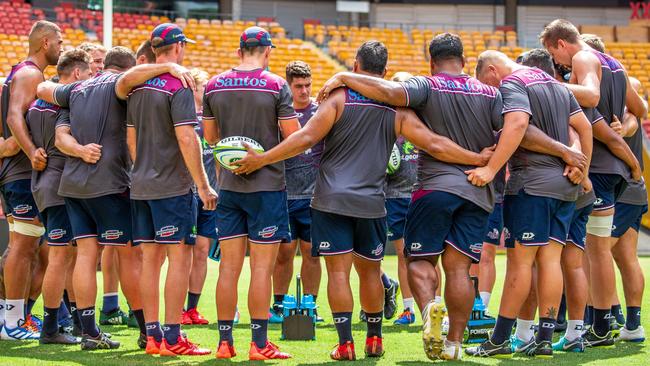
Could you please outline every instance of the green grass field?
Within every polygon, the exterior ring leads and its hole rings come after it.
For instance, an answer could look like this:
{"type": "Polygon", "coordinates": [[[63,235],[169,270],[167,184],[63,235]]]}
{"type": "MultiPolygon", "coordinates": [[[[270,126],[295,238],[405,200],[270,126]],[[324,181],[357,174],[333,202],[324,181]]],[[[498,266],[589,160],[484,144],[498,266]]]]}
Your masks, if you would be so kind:
{"type": "MultiPolygon", "coordinates": [[[[105,331],[111,332],[122,344],[118,350],[108,351],[82,352],[78,346],[39,346],[37,342],[18,342],[0,341],[0,365],[40,365],[44,364],[61,365],[143,365],[160,364],[169,365],[233,363],[249,362],[247,356],[250,333],[248,326],[249,318],[246,310],[247,296],[248,271],[243,271],[239,301],[242,318],[234,333],[238,356],[230,361],[217,361],[214,356],[171,358],[150,357],[136,347],[137,330],[120,327],[104,327],[105,331]]],[[[556,354],[552,361],[518,357],[508,360],[486,360],[466,357],[463,362],[467,364],[488,365],[513,365],[525,362],[530,365],[600,365],[617,366],[650,365],[650,346],[647,341],[645,345],[618,343],[613,348],[590,350],[583,354],[556,354]]],[[[385,356],[378,360],[363,358],[363,342],[365,338],[365,324],[357,322],[353,323],[354,335],[358,345],[358,363],[368,364],[409,366],[429,362],[422,350],[420,335],[420,317],[415,325],[408,327],[393,326],[391,321],[385,321],[384,332],[385,356]]],[[[271,340],[293,355],[293,359],[286,361],[274,361],[269,363],[289,365],[306,365],[331,363],[328,354],[337,341],[336,332],[332,323],[325,294],[325,278],[320,288],[322,296],[318,300],[321,314],[327,322],[317,326],[317,340],[305,342],[291,341],[280,341],[280,325],[269,325],[269,335],[271,340]]],[[[214,350],[218,340],[214,294],[218,270],[216,263],[210,261],[210,267],[199,309],[213,323],[207,326],[184,327],[191,340],[214,350]]],[[[497,313],[505,266],[505,256],[499,255],[497,259],[498,278],[490,309],[492,314],[497,313]]],[[[384,268],[391,276],[396,276],[396,257],[392,256],[384,259],[384,268]]],[[[642,324],[650,331],[650,318],[648,314],[650,303],[647,295],[644,299],[642,324]]],[[[650,258],[642,258],[641,262],[646,274],[650,272],[650,258]]],[[[39,300],[34,309],[36,314],[42,313],[42,306],[39,300]]],[[[357,288],[357,278],[353,275],[353,289],[357,288]]],[[[358,302],[355,298],[355,317],[359,310],[358,302]]],[[[647,281],[646,294],[650,294],[650,286],[647,281]]],[[[619,293],[622,299],[622,289],[619,281],[619,293]]],[[[126,310],[126,304],[122,298],[122,308],[126,310]]],[[[98,308],[101,303],[98,297],[98,308]]]]}

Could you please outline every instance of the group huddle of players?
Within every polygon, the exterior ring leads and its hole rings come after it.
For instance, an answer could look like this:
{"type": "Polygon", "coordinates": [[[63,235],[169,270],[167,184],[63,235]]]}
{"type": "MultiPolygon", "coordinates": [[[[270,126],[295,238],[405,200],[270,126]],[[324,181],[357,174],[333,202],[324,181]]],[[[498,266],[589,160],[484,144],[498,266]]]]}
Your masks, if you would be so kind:
{"type": "Polygon", "coordinates": [[[216,358],[235,358],[233,327],[237,319],[238,282],[247,251],[251,257],[248,308],[251,320],[250,361],[291,358],[267,339],[268,322],[282,322],[282,302],[293,273],[293,258],[300,243],[305,294],[318,297],[323,256],[327,272],[327,295],[339,341],[329,356],[335,360],[356,360],[352,328],[353,299],[349,276],[353,266],[358,274],[362,319],[367,323],[366,358],[383,356],[382,319],[394,317],[398,284],[381,271],[387,240],[396,245],[404,310],[394,323],[404,325],[415,323],[415,304],[421,310],[423,348],[429,359],[461,359],[464,334],[475,299],[470,276],[478,274],[482,301],[487,307],[494,282],[494,248],[504,239],[508,252],[504,289],[495,328],[487,341],[464,352],[477,357],[509,357],[516,353],[550,358],[554,351],[582,352],[588,347],[612,346],[614,339],[639,342],[646,339],[639,318],[644,279],[635,253],[640,220],[647,207],[642,171],[640,120],[648,110],[620,62],[605,53],[597,37],[581,36],[571,23],[557,19],[545,27],[539,39],[545,48],[528,51],[515,61],[494,50],[480,54],[474,77],[464,74],[463,44],[456,34],[435,35],[429,46],[431,77],[396,74],[391,81],[385,79],[389,50],[379,41],[368,41],[359,46],[353,71],[335,74],[319,92],[317,102],[311,99],[311,69],[299,60],[287,64],[286,79],[267,71],[273,46],[270,34],[259,26],[246,29],[240,37],[240,65],[208,80],[206,73],[181,67],[189,39],[176,24],[159,24],[135,55],[125,47],[113,47],[103,55],[103,70],[95,74],[93,57],[81,48],[62,52],[61,29],[46,20],[35,23],[29,36],[29,57],[14,68],[3,85],[0,190],[10,226],[9,250],[4,254],[1,339],[39,339],[42,344],[80,344],[82,350],[119,348],[119,343],[97,327],[95,309],[97,260],[103,246],[102,262],[114,262],[139,335],[138,344],[148,355],[206,355],[212,352],[191,343],[180,324],[207,324],[196,308],[205,277],[208,249],[220,259],[216,296],[219,337],[216,358]],[[42,237],[48,258],[42,285],[44,316],[41,326],[23,309],[27,295],[33,299],[30,279],[42,237]],[[211,148],[224,138],[247,138],[262,146],[231,165],[217,167],[211,148]],[[615,288],[614,259],[622,273],[627,311],[624,318],[615,288]],[[168,262],[164,288],[164,320],[159,317],[159,282],[163,261],[168,262]],[[71,332],[58,326],[61,312],[71,311],[74,323],[71,332]],[[42,80],[47,65],[57,65],[58,82],[42,80]],[[402,162],[387,173],[387,163],[396,150],[402,162]],[[556,327],[567,330],[557,343],[551,341],[556,327]]]}

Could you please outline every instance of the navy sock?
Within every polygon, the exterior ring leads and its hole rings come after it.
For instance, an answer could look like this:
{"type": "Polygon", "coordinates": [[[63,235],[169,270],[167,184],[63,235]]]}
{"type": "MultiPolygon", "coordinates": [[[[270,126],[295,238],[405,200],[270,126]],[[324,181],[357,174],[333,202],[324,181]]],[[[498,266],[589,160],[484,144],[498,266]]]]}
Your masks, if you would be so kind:
{"type": "Polygon", "coordinates": [[[108,314],[118,309],[119,308],[119,304],[118,302],[119,298],[118,294],[114,293],[110,294],[105,294],[103,297],[103,302],[102,309],[101,311],[106,314],[108,314]]]}
{"type": "Polygon", "coordinates": [[[566,312],[567,308],[566,303],[566,297],[564,293],[563,293],[559,307],[558,312],[557,321],[558,325],[560,323],[565,323],[566,321],[566,312]]]}
{"type": "Polygon", "coordinates": [[[93,338],[98,336],[100,332],[96,324],[95,313],[95,306],[81,309],[77,310],[80,318],[82,329],[84,334],[88,335],[93,338]]]}
{"type": "Polygon", "coordinates": [[[62,300],[60,304],[60,307],[58,308],[57,319],[59,321],[70,318],[71,315],[65,302],[62,300]]]}
{"type": "Polygon", "coordinates": [[[500,345],[510,338],[512,331],[512,329],[516,321],[516,319],[507,318],[499,315],[496,321],[496,324],[491,339],[492,343],[496,345],[500,345]]]}
{"type": "Polygon", "coordinates": [[[187,310],[194,309],[196,309],[201,295],[200,293],[194,293],[188,292],[187,301],[187,310]]]}
{"type": "Polygon", "coordinates": [[[611,315],[615,317],[617,323],[620,324],[625,324],[626,322],[625,316],[623,313],[622,308],[620,304],[617,304],[612,306],[611,311],[611,315]]]}
{"type": "Polygon", "coordinates": [[[383,311],[381,311],[377,313],[366,313],[367,321],[367,337],[369,338],[375,336],[382,338],[382,327],[383,311]]]}
{"type": "Polygon", "coordinates": [[[542,341],[552,341],[553,334],[555,327],[556,321],[552,318],[539,318],[539,328],[536,337],[536,342],[539,343],[542,341]]]}
{"type": "Polygon", "coordinates": [[[594,314],[594,310],[593,306],[589,305],[587,305],[585,311],[584,320],[584,324],[587,325],[593,325],[594,314]]]}
{"type": "Polygon", "coordinates": [[[132,310],[134,317],[135,317],[139,327],[141,334],[146,334],[146,325],[144,317],[143,309],[140,309],[136,310],[132,310]]]}
{"type": "Polygon", "coordinates": [[[387,275],[386,273],[382,273],[381,279],[384,287],[386,289],[390,288],[392,284],[390,279],[387,275]]]}
{"type": "Polygon", "coordinates": [[[337,313],[332,313],[334,320],[339,339],[339,344],[343,344],[349,341],[353,343],[352,331],[351,326],[352,312],[339,312],[337,313]]]}
{"type": "Polygon", "coordinates": [[[172,345],[177,343],[180,335],[180,324],[165,324],[164,323],[163,328],[164,337],[168,344],[172,345]]]}
{"type": "Polygon", "coordinates": [[[30,298],[29,298],[25,304],[25,311],[24,309],[25,316],[31,314],[33,307],[36,301],[30,298]]]}
{"type": "Polygon", "coordinates": [[[627,309],[627,313],[626,328],[629,330],[635,330],[639,327],[640,323],[641,311],[641,307],[634,307],[628,306],[627,309]]]}
{"type": "Polygon", "coordinates": [[[282,304],[284,297],[284,295],[282,294],[275,294],[274,297],[274,305],[277,304],[282,304]]]}
{"type": "Polygon", "coordinates": [[[609,317],[611,313],[611,309],[600,309],[594,308],[594,312],[593,327],[595,333],[599,336],[603,336],[609,332],[610,328],[609,317]]]}
{"type": "Polygon", "coordinates": [[[233,332],[234,320],[218,320],[219,339],[219,343],[226,341],[232,346],[234,341],[233,338],[233,332]]]}
{"type": "Polygon", "coordinates": [[[82,328],[81,324],[81,320],[76,304],[76,302],[70,302],[70,309],[73,321],[73,322],[77,327],[81,329],[82,328]]]}
{"type": "Polygon", "coordinates": [[[250,325],[252,333],[252,340],[258,348],[265,348],[267,341],[267,333],[268,319],[251,319],[251,325],[250,325]]]}
{"type": "Polygon", "coordinates": [[[69,310],[71,307],[71,302],[69,298],[69,296],[67,290],[64,290],[63,296],[62,300],[63,300],[65,304],[68,308],[69,310]]]}
{"type": "Polygon", "coordinates": [[[50,308],[44,307],[43,322],[43,332],[47,335],[55,335],[58,331],[58,318],[59,308],[50,308]]]}
{"type": "Polygon", "coordinates": [[[156,342],[161,342],[163,338],[163,334],[160,323],[158,322],[151,322],[149,323],[145,323],[146,333],[147,337],[153,337],[156,342]]]}

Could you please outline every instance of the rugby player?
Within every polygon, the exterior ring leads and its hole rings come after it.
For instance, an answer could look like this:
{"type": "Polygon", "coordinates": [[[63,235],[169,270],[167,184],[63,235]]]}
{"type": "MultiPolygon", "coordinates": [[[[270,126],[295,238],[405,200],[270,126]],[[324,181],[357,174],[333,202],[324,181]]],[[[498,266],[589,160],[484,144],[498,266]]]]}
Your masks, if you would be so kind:
{"type": "Polygon", "coordinates": [[[146,40],[139,46],[136,52],[136,65],[146,64],[150,64],[155,63],[155,55],[151,46],[151,40],[146,40]]]}
{"type": "MultiPolygon", "coordinates": [[[[481,154],[464,149],[445,137],[434,134],[418,119],[413,111],[402,109],[398,110],[364,96],[355,90],[357,85],[365,93],[376,90],[375,95],[381,96],[386,87],[381,88],[386,70],[388,55],[386,47],[378,41],[367,41],[358,49],[353,73],[338,74],[346,84],[354,82],[355,88],[344,88],[333,90],[343,84],[335,79],[328,82],[329,87],[316,113],[303,129],[283,142],[277,147],[263,154],[258,154],[249,149],[248,155],[236,163],[241,165],[236,173],[247,173],[298,154],[324,138],[325,148],[311,206],[312,210],[314,242],[318,243],[318,253],[324,256],[328,273],[328,297],[340,341],[331,353],[331,358],[337,360],[352,360],[356,358],[351,331],[351,313],[353,305],[349,276],[353,264],[359,275],[361,308],[367,315],[367,329],[365,351],[366,357],[380,357],[384,352],[382,341],[383,291],[380,262],[383,257],[387,234],[385,201],[383,189],[387,161],[399,134],[428,154],[419,155],[451,163],[479,166],[490,156],[493,139],[490,127],[490,142],[477,149],[481,154]]],[[[429,276],[430,297],[433,301],[436,279],[429,276]]],[[[421,300],[419,290],[413,287],[417,302],[421,300]]],[[[469,307],[465,306],[468,317],[471,306],[471,293],[469,307]]],[[[404,94],[399,103],[407,104],[404,94]]],[[[405,92],[398,83],[399,92],[405,92]]],[[[440,310],[442,316],[442,305],[436,305],[440,310]]],[[[429,274],[435,272],[432,265],[429,274]]],[[[409,278],[411,284],[418,283],[409,278]]]]}
{"type": "MultiPolygon", "coordinates": [[[[271,310],[270,323],[282,323],[282,303],[284,295],[288,293],[289,285],[293,276],[293,262],[299,242],[302,262],[300,272],[304,294],[309,295],[316,301],[320,284],[322,270],[319,256],[312,256],[311,233],[311,222],[310,203],[312,196],[324,144],[320,142],[304,153],[285,161],[285,171],[287,188],[289,223],[292,242],[280,245],[273,275],[274,300],[271,310]]],[[[292,61],[286,67],[286,80],[290,88],[293,99],[293,106],[297,114],[301,126],[305,125],[315,112],[318,106],[311,98],[312,88],[312,77],[311,70],[308,64],[302,61],[292,61]]]]}
{"type": "MultiPolygon", "coordinates": [[[[627,185],[641,178],[641,171],[639,163],[628,147],[622,157],[599,141],[594,141],[594,154],[590,168],[590,178],[597,198],[587,224],[587,239],[586,252],[589,263],[590,293],[593,306],[593,326],[585,336],[585,340],[589,346],[606,346],[613,344],[613,336],[610,327],[611,308],[615,290],[615,280],[613,264],[611,234],[616,201],[627,185]]],[[[616,59],[593,49],[582,40],[576,27],[566,20],[558,19],[547,25],[540,36],[540,41],[551,53],[556,63],[571,67],[572,72],[569,87],[581,105],[586,108],[597,108],[608,126],[613,120],[613,116],[622,116],[626,106],[631,113],[640,118],[647,114],[647,108],[635,90],[630,86],[626,71],[616,59]]]]}
{"type": "MultiPolygon", "coordinates": [[[[219,178],[220,197],[217,210],[217,223],[221,253],[219,276],[217,283],[216,295],[219,335],[217,358],[233,358],[236,354],[233,344],[233,326],[237,302],[238,282],[247,249],[249,245],[251,275],[248,296],[248,306],[251,319],[252,340],[249,352],[249,360],[284,359],[292,356],[279,350],[277,346],[268,341],[267,332],[269,308],[272,291],[271,282],[278,251],[281,243],[291,242],[285,185],[284,164],[280,162],[265,168],[248,177],[237,176],[227,169],[222,169],[219,178]]],[[[241,62],[236,68],[211,78],[206,88],[203,111],[204,136],[209,144],[216,144],[220,139],[241,136],[257,141],[264,149],[270,149],[278,144],[280,135],[285,139],[301,127],[293,107],[290,87],[284,79],[265,70],[268,66],[273,44],[269,33],[260,27],[249,27],[241,34],[238,52],[241,62]]]]}
{"type": "Polygon", "coordinates": [[[32,263],[35,259],[40,238],[45,231],[38,217],[38,210],[31,193],[31,169],[42,171],[47,164],[47,156],[43,148],[36,148],[30,137],[25,118],[27,111],[36,98],[36,86],[44,80],[43,71],[48,65],[56,65],[62,49],[62,37],[60,28],[56,24],[46,21],[38,21],[33,25],[29,35],[29,47],[27,59],[13,67],[3,86],[1,110],[4,143],[11,146],[13,140],[23,150],[5,149],[0,170],[0,188],[9,225],[9,248],[4,266],[5,308],[5,324],[0,334],[0,338],[9,340],[38,339],[39,334],[32,326],[26,325],[24,300],[31,283],[32,263]],[[9,150],[14,155],[6,155],[9,150]]]}
{"type": "MultiPolygon", "coordinates": [[[[77,47],[86,52],[91,56],[92,60],[91,65],[91,69],[93,76],[95,76],[102,72],[104,68],[104,63],[107,51],[105,47],[100,44],[88,42],[84,42],[77,47]]],[[[115,269],[113,278],[117,278],[117,272],[115,269]]],[[[115,292],[117,292],[117,287],[115,287],[115,292]]],[[[112,267],[107,267],[110,268],[112,271],[112,267]]],[[[102,270],[105,274],[104,270],[102,270]]]]}
{"type": "MultiPolygon", "coordinates": [[[[127,128],[129,151],[134,162],[131,178],[131,204],[133,216],[133,236],[135,244],[142,244],[144,276],[140,279],[140,291],[144,299],[147,338],[146,353],[164,356],[189,355],[207,355],[211,350],[199,348],[180,332],[184,299],[188,289],[193,244],[195,240],[190,238],[196,228],[195,201],[191,190],[193,182],[205,210],[215,210],[216,192],[210,187],[201,159],[201,149],[198,137],[194,130],[197,120],[193,94],[194,80],[189,73],[183,73],[180,77],[168,71],[147,79],[132,91],[128,99],[127,128]],[[169,263],[165,285],[165,323],[161,330],[159,320],[159,281],[161,269],[160,254],[166,252],[169,263]],[[191,88],[184,88],[185,77],[189,78],[191,88]]],[[[176,24],[164,23],[155,27],[151,35],[151,41],[158,66],[172,65],[181,71],[187,43],[195,43],[185,36],[176,24]]]]}

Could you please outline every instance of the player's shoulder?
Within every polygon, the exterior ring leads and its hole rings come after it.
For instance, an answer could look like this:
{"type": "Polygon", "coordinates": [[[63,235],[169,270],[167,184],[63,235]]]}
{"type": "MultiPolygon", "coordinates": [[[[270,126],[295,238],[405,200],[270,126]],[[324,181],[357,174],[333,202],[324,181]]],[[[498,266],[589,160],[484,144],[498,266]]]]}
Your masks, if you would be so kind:
{"type": "Polygon", "coordinates": [[[153,90],[164,92],[169,94],[173,94],[184,88],[181,80],[169,73],[165,73],[157,76],[146,81],[146,82],[142,85],[148,89],[153,90]]]}
{"type": "Polygon", "coordinates": [[[17,80],[29,82],[40,82],[44,81],[44,76],[42,71],[34,64],[30,62],[23,62],[14,66],[14,71],[12,77],[11,76],[12,81],[17,81],[17,80]]]}
{"type": "Polygon", "coordinates": [[[260,73],[260,77],[266,80],[267,80],[267,86],[274,89],[279,90],[283,88],[287,83],[285,79],[278,75],[266,70],[265,70],[260,73]]]}

